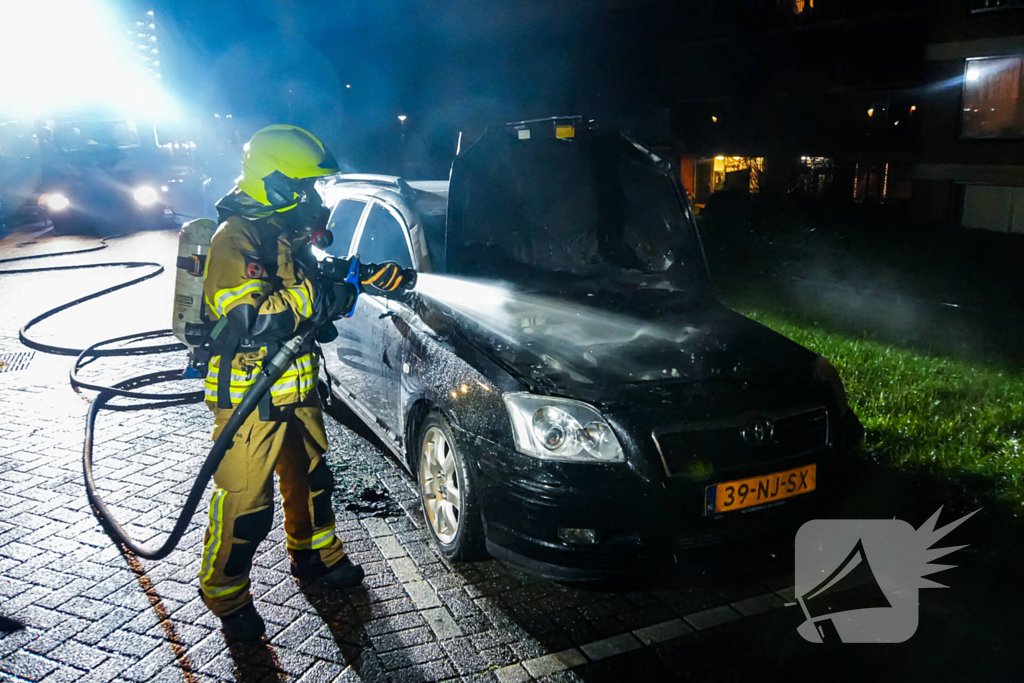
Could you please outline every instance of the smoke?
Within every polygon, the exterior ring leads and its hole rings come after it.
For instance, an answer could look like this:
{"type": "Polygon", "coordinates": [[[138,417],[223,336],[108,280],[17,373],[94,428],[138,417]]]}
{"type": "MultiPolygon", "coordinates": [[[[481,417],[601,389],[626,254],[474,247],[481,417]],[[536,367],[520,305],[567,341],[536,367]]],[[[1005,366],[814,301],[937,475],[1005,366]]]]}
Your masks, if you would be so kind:
{"type": "Polygon", "coordinates": [[[340,161],[359,171],[434,178],[446,177],[460,130],[472,136],[491,123],[553,115],[586,114],[608,123],[624,112],[650,112],[657,38],[664,29],[652,7],[637,12],[617,2],[519,0],[505,3],[462,0],[446,3],[388,0],[365,3],[312,2],[180,0],[166,7],[165,31],[174,48],[165,65],[182,94],[208,112],[230,112],[244,124],[243,138],[265,123],[288,122],[307,127],[325,140],[340,161]],[[408,116],[403,129],[397,116],[408,116]]]}
{"type": "Polygon", "coordinates": [[[916,349],[932,354],[981,359],[994,355],[1015,363],[1023,360],[1019,338],[1024,321],[1017,308],[1015,279],[1007,276],[1016,252],[1004,247],[1001,253],[982,240],[984,236],[941,233],[926,227],[912,211],[889,207],[885,209],[819,204],[812,208],[793,199],[764,197],[737,202],[718,201],[701,219],[712,273],[739,308],[785,311],[843,333],[916,349]],[[980,269],[988,267],[990,275],[979,277],[980,269]]]}
{"type": "MultiPolygon", "coordinates": [[[[495,351],[522,360],[521,351],[533,357],[537,371],[570,374],[576,379],[589,384],[595,376],[615,376],[623,381],[646,382],[685,378],[692,379],[707,373],[712,366],[721,361],[725,343],[715,335],[715,326],[703,326],[697,315],[689,321],[668,320],[654,321],[607,310],[600,307],[526,292],[506,283],[424,274],[419,276],[417,290],[421,296],[434,300],[456,313],[463,323],[473,326],[493,336],[495,351]]],[[[736,370],[730,365],[721,369],[725,371],[736,370]]]]}
{"type": "Polygon", "coordinates": [[[684,326],[666,326],[630,316],[622,315],[560,299],[526,293],[509,284],[457,277],[422,274],[417,279],[417,291],[422,295],[433,299],[485,326],[490,331],[511,342],[522,339],[524,330],[529,336],[549,338],[577,346],[612,345],[628,343],[646,337],[672,344],[680,344],[691,341],[695,329],[684,326]]]}

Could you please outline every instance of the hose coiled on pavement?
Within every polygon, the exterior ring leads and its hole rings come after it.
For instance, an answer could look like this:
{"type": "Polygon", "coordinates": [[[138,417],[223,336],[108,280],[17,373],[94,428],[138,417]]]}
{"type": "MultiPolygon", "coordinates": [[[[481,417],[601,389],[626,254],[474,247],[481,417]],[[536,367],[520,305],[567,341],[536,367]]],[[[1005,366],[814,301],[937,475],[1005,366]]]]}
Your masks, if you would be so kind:
{"type": "MultiPolygon", "coordinates": [[[[192,404],[204,401],[204,391],[169,393],[138,391],[142,387],[185,379],[183,370],[158,371],[120,381],[111,386],[92,383],[81,379],[77,374],[83,366],[99,357],[127,356],[157,354],[186,350],[187,346],[179,342],[111,349],[101,348],[112,344],[142,341],[170,336],[172,330],[160,330],[133,334],[102,341],[81,349],[46,344],[28,336],[29,329],[58,313],[72,307],[148,280],[165,272],[161,263],[125,261],[0,271],[0,275],[48,272],[107,267],[154,268],[152,272],[97,291],[48,310],[34,317],[19,330],[19,339],[25,346],[44,353],[77,357],[69,375],[72,388],[98,391],[87,413],[83,451],[83,467],[87,496],[100,523],[114,541],[138,556],[149,559],[162,559],[172,552],[184,534],[201,500],[206,487],[223,458],[239,428],[257,406],[261,398],[280,377],[312,330],[298,334],[282,345],[279,351],[264,367],[257,380],[234,411],[203,463],[170,534],[160,546],[152,549],[140,545],[121,527],[98,493],[93,475],[93,450],[95,423],[100,410],[129,411],[192,404]],[[115,397],[131,398],[147,402],[125,405],[109,405],[115,397]]],[[[1,259],[0,264],[93,252],[107,248],[107,238],[101,240],[98,246],[75,250],[1,259]]]]}
{"type": "MultiPolygon", "coordinates": [[[[297,335],[283,345],[280,350],[269,363],[264,363],[263,371],[235,409],[207,456],[191,488],[183,508],[171,532],[162,545],[155,549],[149,549],[138,544],[117,522],[98,494],[92,472],[92,450],[94,426],[97,413],[114,395],[146,395],[130,391],[131,387],[142,386],[167,380],[164,373],[155,373],[123,381],[102,392],[91,405],[86,420],[86,433],[83,462],[87,494],[95,512],[112,537],[136,555],[149,559],[160,559],[167,556],[176,546],[185,532],[208,484],[230,446],[234,435],[257,406],[261,398],[280,377],[296,355],[307,333],[297,335]]],[[[180,405],[185,401],[163,401],[159,406],[180,405]]],[[[136,409],[138,406],[119,406],[113,409],[136,409]]]]}

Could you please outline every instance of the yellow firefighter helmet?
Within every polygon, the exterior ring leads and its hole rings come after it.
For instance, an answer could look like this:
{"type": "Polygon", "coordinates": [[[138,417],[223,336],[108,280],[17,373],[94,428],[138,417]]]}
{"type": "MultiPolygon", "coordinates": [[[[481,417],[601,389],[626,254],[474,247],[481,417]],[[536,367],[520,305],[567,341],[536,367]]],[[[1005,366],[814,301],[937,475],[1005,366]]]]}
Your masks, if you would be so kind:
{"type": "Polygon", "coordinates": [[[334,156],[318,138],[304,129],[289,124],[275,124],[258,130],[243,148],[242,175],[237,181],[238,188],[257,201],[277,211],[285,211],[294,207],[308,184],[312,190],[312,179],[338,172],[339,168],[334,156]]]}

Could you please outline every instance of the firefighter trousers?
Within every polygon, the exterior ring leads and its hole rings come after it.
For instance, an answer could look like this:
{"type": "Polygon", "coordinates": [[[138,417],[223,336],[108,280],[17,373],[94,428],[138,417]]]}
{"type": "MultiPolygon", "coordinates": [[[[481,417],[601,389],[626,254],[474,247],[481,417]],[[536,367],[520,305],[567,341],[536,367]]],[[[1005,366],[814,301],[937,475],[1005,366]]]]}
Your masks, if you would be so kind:
{"type": "MultiPolygon", "coordinates": [[[[201,594],[207,607],[218,616],[225,616],[246,605],[251,599],[249,574],[256,549],[273,527],[273,474],[277,473],[283,501],[285,530],[293,573],[301,578],[316,578],[344,557],[342,542],[335,534],[335,519],[330,497],[334,487],[333,477],[322,456],[327,446],[320,407],[275,408],[270,421],[261,421],[255,410],[242,425],[214,475],[214,487],[199,573],[201,594]]],[[[214,439],[218,436],[232,411],[216,409],[214,439]]]]}

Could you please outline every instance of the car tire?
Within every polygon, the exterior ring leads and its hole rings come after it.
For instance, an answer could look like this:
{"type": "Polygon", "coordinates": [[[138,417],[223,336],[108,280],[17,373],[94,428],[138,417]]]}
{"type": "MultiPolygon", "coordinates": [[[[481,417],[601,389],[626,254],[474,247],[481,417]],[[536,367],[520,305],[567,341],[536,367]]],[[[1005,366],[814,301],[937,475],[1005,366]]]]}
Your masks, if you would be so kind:
{"type": "Polygon", "coordinates": [[[417,435],[417,466],[414,474],[419,492],[424,519],[436,547],[446,559],[458,561],[470,561],[485,558],[484,535],[479,506],[478,483],[473,469],[456,447],[448,421],[440,411],[434,409],[424,418],[417,435]]]}

